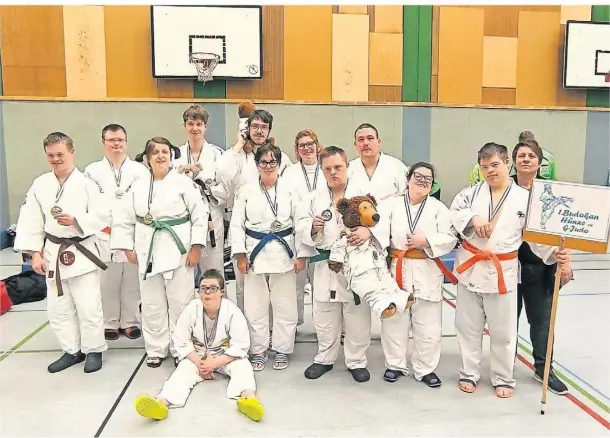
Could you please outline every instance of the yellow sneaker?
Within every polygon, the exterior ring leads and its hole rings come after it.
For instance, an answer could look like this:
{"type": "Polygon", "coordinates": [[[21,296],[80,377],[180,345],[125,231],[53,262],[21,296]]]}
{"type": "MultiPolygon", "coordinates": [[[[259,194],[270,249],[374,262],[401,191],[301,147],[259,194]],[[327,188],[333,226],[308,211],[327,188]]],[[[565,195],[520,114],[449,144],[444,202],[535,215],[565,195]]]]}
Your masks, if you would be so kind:
{"type": "Polygon", "coordinates": [[[168,407],[154,398],[148,395],[139,395],[135,402],[135,406],[136,410],[141,416],[157,420],[162,420],[168,417],[168,407]]]}
{"type": "Polygon", "coordinates": [[[260,421],[264,415],[264,408],[261,402],[256,398],[248,398],[241,396],[237,401],[237,406],[239,411],[254,421],[260,421]]]}

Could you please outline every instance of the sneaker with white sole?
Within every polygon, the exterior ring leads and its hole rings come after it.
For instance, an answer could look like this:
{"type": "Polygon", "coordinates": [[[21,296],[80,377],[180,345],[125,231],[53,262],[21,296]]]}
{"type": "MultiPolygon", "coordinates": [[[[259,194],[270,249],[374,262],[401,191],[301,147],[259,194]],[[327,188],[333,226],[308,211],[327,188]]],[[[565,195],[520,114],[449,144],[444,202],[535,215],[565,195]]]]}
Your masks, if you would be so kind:
{"type": "MultiPolygon", "coordinates": [[[[558,395],[564,395],[568,393],[568,389],[566,385],[551,371],[549,374],[548,385],[548,390],[558,395]]],[[[543,372],[540,376],[538,373],[534,373],[534,377],[538,382],[543,383],[543,372]]]]}

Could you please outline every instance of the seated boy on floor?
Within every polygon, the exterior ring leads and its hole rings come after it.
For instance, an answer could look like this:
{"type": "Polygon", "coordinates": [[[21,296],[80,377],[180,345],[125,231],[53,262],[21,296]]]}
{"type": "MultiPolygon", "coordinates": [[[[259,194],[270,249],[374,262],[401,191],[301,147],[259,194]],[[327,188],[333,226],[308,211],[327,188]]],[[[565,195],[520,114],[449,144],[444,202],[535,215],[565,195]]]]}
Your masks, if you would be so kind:
{"type": "Polygon", "coordinates": [[[204,380],[214,380],[214,371],[229,376],[230,380],[227,387],[227,398],[237,399],[237,409],[256,422],[264,416],[264,408],[256,396],[256,384],[252,367],[247,355],[250,348],[250,335],[246,319],[240,309],[231,301],[224,297],[224,280],[219,270],[209,269],[201,277],[199,288],[199,299],[195,299],[187,305],[179,317],[173,335],[174,344],[180,361],[176,369],[164,384],[159,394],[155,397],[141,395],[136,399],[135,406],[138,413],[144,417],[160,420],[167,418],[169,407],[184,407],[193,387],[204,380]]]}

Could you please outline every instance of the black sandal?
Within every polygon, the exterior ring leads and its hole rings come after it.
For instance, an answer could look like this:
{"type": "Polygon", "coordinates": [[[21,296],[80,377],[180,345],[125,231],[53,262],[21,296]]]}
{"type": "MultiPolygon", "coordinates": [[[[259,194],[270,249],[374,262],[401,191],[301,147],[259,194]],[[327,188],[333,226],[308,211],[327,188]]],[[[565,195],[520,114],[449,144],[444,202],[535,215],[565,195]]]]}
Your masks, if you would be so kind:
{"type": "Polygon", "coordinates": [[[163,362],[163,358],[157,357],[147,357],[146,362],[146,364],[148,367],[155,368],[159,367],[162,363],[163,362]]]}
{"type": "Polygon", "coordinates": [[[404,375],[402,372],[394,370],[388,369],[387,368],[383,376],[384,380],[389,381],[387,382],[393,383],[397,381],[398,379],[404,375]]]}
{"type": "Polygon", "coordinates": [[[427,386],[431,388],[435,388],[440,387],[442,382],[434,372],[432,372],[422,377],[422,382],[426,384],[427,386]]]}
{"type": "Polygon", "coordinates": [[[104,335],[106,340],[111,341],[118,340],[120,336],[119,334],[119,330],[115,329],[105,329],[104,331],[104,335]]]}

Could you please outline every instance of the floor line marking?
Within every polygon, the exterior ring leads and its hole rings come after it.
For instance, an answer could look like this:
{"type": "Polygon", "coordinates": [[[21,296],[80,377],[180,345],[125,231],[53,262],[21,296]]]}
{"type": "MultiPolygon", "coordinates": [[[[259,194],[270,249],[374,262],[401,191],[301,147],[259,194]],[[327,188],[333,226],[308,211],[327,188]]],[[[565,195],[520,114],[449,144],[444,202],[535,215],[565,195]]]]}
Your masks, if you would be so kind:
{"type": "Polygon", "coordinates": [[[12,354],[31,339],[37,334],[49,325],[49,321],[47,321],[41,325],[24,338],[18,343],[10,349],[4,352],[0,356],[0,362],[1,362],[12,354]]]}

